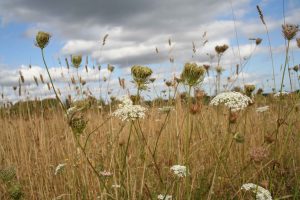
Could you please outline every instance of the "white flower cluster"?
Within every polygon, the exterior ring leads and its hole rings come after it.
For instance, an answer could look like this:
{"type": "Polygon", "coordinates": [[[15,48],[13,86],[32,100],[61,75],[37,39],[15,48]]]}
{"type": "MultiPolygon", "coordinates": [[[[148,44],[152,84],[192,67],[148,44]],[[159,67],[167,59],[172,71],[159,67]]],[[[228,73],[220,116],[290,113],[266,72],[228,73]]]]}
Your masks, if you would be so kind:
{"type": "Polygon", "coordinates": [[[278,97],[288,95],[289,93],[285,91],[281,91],[283,92],[278,92],[274,94],[274,97],[278,97]]]}
{"type": "Polygon", "coordinates": [[[227,107],[231,109],[231,111],[235,112],[241,110],[245,109],[249,104],[250,103],[252,103],[252,101],[249,97],[238,92],[223,92],[225,93],[221,93],[216,96],[211,100],[210,105],[217,106],[221,104],[223,104],[227,107]]]}
{"type": "Polygon", "coordinates": [[[159,194],[157,198],[160,200],[172,200],[172,196],[170,195],[164,195],[160,194],[160,196],[159,194]]]}
{"type": "Polygon", "coordinates": [[[264,106],[256,108],[256,112],[263,113],[261,112],[265,112],[269,110],[269,106],[264,106]]]}
{"type": "Polygon", "coordinates": [[[133,105],[133,103],[129,97],[127,96],[123,96],[121,100],[122,102],[123,103],[119,104],[119,107],[112,115],[117,117],[121,119],[123,121],[134,120],[138,118],[144,118],[145,116],[145,114],[146,108],[143,107],[139,105],[133,105]]]}
{"type": "Polygon", "coordinates": [[[158,108],[159,112],[163,113],[167,113],[173,110],[175,110],[174,107],[170,106],[163,106],[165,107],[158,108]]]}
{"type": "Polygon", "coordinates": [[[177,165],[173,165],[170,169],[174,172],[173,173],[179,177],[186,177],[187,171],[186,166],[177,165]]]}
{"type": "Polygon", "coordinates": [[[264,188],[255,184],[251,183],[247,183],[242,185],[241,189],[243,189],[247,191],[249,191],[249,190],[256,194],[256,200],[272,200],[272,197],[270,192],[264,188]]]}

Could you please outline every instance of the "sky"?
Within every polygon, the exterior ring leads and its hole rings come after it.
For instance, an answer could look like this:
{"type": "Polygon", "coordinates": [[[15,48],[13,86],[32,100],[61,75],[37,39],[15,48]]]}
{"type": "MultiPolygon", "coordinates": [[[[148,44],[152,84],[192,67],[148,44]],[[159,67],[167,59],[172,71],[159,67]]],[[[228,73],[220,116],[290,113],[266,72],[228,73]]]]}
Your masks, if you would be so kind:
{"type": "MultiPolygon", "coordinates": [[[[117,96],[127,92],[121,90],[118,81],[118,77],[125,78],[127,87],[132,94],[136,90],[131,82],[130,69],[131,65],[142,65],[149,66],[153,71],[153,75],[156,79],[155,84],[150,86],[151,91],[144,92],[145,98],[153,98],[153,86],[160,95],[160,90],[167,90],[163,80],[170,80],[174,75],[179,76],[185,62],[195,62],[199,64],[211,64],[212,68],[210,76],[206,76],[202,86],[208,93],[213,94],[215,78],[214,68],[217,64],[216,58],[211,59],[209,55],[215,55],[214,46],[226,44],[230,47],[223,55],[220,64],[225,70],[222,75],[222,85],[241,86],[245,84],[253,84],[258,88],[262,88],[266,91],[270,91],[273,86],[272,75],[272,62],[270,55],[268,39],[265,28],[261,22],[256,8],[258,4],[262,10],[269,32],[274,61],[276,88],[279,89],[285,55],[285,41],[282,35],[281,26],[284,22],[298,24],[300,17],[300,0],[156,0],[88,0],[53,0],[49,1],[31,0],[0,0],[0,92],[4,97],[0,101],[16,101],[25,97],[38,98],[45,98],[53,95],[46,84],[42,84],[39,75],[43,75],[45,83],[49,82],[42,59],[40,50],[34,45],[36,32],[43,31],[51,33],[51,40],[45,49],[46,59],[57,87],[61,90],[62,96],[66,96],[74,90],[67,84],[72,76],[78,77],[75,69],[66,70],[65,58],[79,54],[84,56],[83,65],[79,70],[79,75],[88,82],[84,87],[89,89],[95,96],[103,95],[109,86],[111,95],[117,96]],[[20,98],[12,86],[19,86],[20,70],[26,80],[21,86],[23,94],[20,98]],[[243,66],[243,70],[238,77],[234,77],[236,64],[243,66]],[[262,38],[262,43],[256,46],[254,41],[248,38],[262,38]],[[107,69],[108,64],[115,66],[115,70],[111,75],[107,69]],[[226,82],[228,76],[238,79],[233,83],[226,82]],[[88,56],[88,73],[85,68],[86,56],[88,56]],[[102,45],[103,36],[108,35],[105,45],[102,45]],[[39,85],[34,82],[34,76],[38,79],[39,85]],[[173,63],[169,62],[171,58],[175,59],[173,63]],[[101,71],[96,67],[101,64],[101,71]],[[195,48],[193,53],[193,43],[195,48]]],[[[293,39],[289,56],[289,68],[300,63],[299,49],[293,39]]],[[[292,89],[299,89],[300,85],[297,79],[297,74],[292,70],[292,89]]],[[[287,74],[285,80],[285,90],[291,91],[287,74]]]]}

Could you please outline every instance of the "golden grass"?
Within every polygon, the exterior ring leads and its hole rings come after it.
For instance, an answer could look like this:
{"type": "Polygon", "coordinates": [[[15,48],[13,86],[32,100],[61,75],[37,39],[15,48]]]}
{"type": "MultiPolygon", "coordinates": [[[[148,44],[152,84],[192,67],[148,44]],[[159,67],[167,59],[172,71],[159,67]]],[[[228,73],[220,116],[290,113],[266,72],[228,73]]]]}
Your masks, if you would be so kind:
{"type": "MultiPolygon", "coordinates": [[[[112,134],[110,134],[110,123],[106,123],[91,135],[86,150],[88,156],[97,170],[112,172],[113,176],[102,178],[110,191],[105,191],[87,163],[86,159],[77,148],[74,138],[63,113],[55,108],[43,112],[30,114],[28,118],[2,114],[0,121],[0,144],[1,168],[13,166],[16,170],[18,180],[22,186],[25,199],[98,199],[153,199],[157,199],[157,194],[171,194],[176,199],[186,199],[185,179],[176,180],[169,168],[174,164],[184,164],[184,139],[187,114],[186,104],[177,99],[175,103],[175,109],[168,114],[158,112],[157,106],[149,107],[145,119],[140,121],[142,133],[136,120],[134,124],[138,131],[133,131],[130,140],[126,163],[123,169],[124,154],[130,126],[130,122],[126,123],[112,117],[112,134]],[[150,150],[153,154],[155,143],[166,118],[166,125],[161,133],[156,154],[153,159],[150,150]],[[65,169],[54,176],[55,168],[60,163],[66,163],[65,169]],[[119,184],[121,188],[112,188],[112,184],[119,184]]],[[[215,108],[201,103],[201,110],[191,116],[192,132],[192,138],[190,142],[189,169],[190,174],[188,175],[191,199],[206,199],[210,190],[219,153],[225,143],[226,138],[232,140],[232,144],[223,149],[229,149],[228,156],[224,156],[217,170],[213,188],[212,199],[246,199],[245,193],[239,190],[242,184],[250,182],[263,186],[271,191],[273,197],[280,197],[290,195],[296,199],[300,198],[299,194],[300,180],[300,127],[299,108],[295,107],[280,127],[277,142],[273,142],[277,125],[278,107],[279,103],[283,104],[282,108],[287,111],[292,105],[290,97],[281,102],[273,98],[266,98],[261,96],[256,98],[256,103],[237,115],[237,122],[231,125],[232,129],[244,136],[244,143],[239,143],[233,140],[233,135],[228,135],[228,111],[223,108],[215,108]],[[254,158],[249,155],[252,150],[259,147],[264,147],[269,152],[267,156],[263,157],[261,162],[254,162],[254,158]],[[257,113],[254,109],[260,105],[270,105],[270,110],[264,113],[257,113]]],[[[108,117],[108,113],[91,109],[85,113],[85,118],[89,120],[86,132],[89,132],[99,125],[108,117]]],[[[4,184],[0,184],[0,199],[9,199],[8,192],[4,184]]],[[[81,142],[85,139],[86,135],[82,135],[81,142]]]]}

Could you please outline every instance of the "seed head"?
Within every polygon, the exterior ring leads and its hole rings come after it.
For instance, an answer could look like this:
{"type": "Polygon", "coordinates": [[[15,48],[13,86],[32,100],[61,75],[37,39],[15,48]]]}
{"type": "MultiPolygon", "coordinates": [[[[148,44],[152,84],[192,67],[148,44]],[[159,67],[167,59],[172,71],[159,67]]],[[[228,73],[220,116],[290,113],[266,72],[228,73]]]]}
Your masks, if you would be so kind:
{"type": "Polygon", "coordinates": [[[143,66],[135,65],[131,67],[131,74],[134,80],[138,87],[142,88],[148,81],[153,72],[149,67],[143,66]]]}
{"type": "Polygon", "coordinates": [[[199,66],[195,63],[186,63],[184,66],[184,68],[181,74],[181,78],[184,84],[191,86],[194,86],[199,83],[203,81],[204,77],[206,71],[204,67],[200,66],[199,66]]]}
{"type": "Polygon", "coordinates": [[[149,80],[152,84],[156,79],[155,78],[150,78],[149,80]]]}
{"type": "Polygon", "coordinates": [[[297,66],[296,64],[293,68],[294,71],[297,72],[298,72],[299,68],[298,64],[297,66]]]}
{"type": "Polygon", "coordinates": [[[264,147],[258,147],[251,149],[250,154],[251,161],[252,159],[253,161],[258,163],[262,161],[266,158],[267,158],[268,154],[268,150],[264,147]]]}
{"type": "Polygon", "coordinates": [[[244,143],[245,139],[244,135],[240,134],[242,133],[237,132],[236,134],[235,132],[233,139],[238,143],[244,143]]]}
{"type": "Polygon", "coordinates": [[[190,107],[190,113],[194,115],[200,112],[201,108],[198,104],[192,104],[190,107]]]}
{"type": "Polygon", "coordinates": [[[173,86],[173,82],[171,81],[165,81],[166,86],[169,87],[173,86]]]}
{"type": "Polygon", "coordinates": [[[80,55],[74,55],[76,56],[72,56],[71,61],[72,61],[73,67],[78,68],[79,68],[82,61],[82,56],[80,55]]]}
{"type": "Polygon", "coordinates": [[[71,122],[69,122],[73,132],[77,137],[81,135],[86,127],[87,123],[87,121],[82,117],[84,116],[80,116],[78,117],[74,117],[69,121],[71,122]]]}
{"type": "Polygon", "coordinates": [[[258,45],[261,44],[262,40],[261,38],[256,38],[255,42],[257,46],[258,45]]]}
{"type": "Polygon", "coordinates": [[[110,70],[111,74],[113,72],[115,67],[109,64],[108,64],[107,68],[109,72],[110,70]]]}
{"type": "Polygon", "coordinates": [[[217,54],[222,54],[230,47],[226,44],[222,45],[217,45],[215,48],[215,52],[216,50],[217,54]]]}
{"type": "Polygon", "coordinates": [[[296,40],[298,48],[300,48],[300,38],[296,38],[296,40]]]}
{"type": "Polygon", "coordinates": [[[292,40],[296,35],[299,30],[299,26],[294,24],[285,24],[283,25],[282,26],[282,31],[285,38],[285,39],[290,40],[292,40]]]}
{"type": "Polygon", "coordinates": [[[49,42],[49,41],[51,37],[51,35],[49,33],[41,31],[39,31],[36,36],[36,41],[35,45],[40,48],[43,49],[46,47],[49,42]]]}
{"type": "Polygon", "coordinates": [[[221,74],[224,70],[221,66],[217,66],[215,69],[218,74],[221,74]]]}
{"type": "Polygon", "coordinates": [[[244,85],[244,89],[247,96],[250,97],[252,96],[252,93],[255,89],[255,85],[244,85]]]}
{"type": "Polygon", "coordinates": [[[4,182],[8,182],[15,178],[16,174],[16,172],[14,168],[13,167],[10,167],[6,168],[0,169],[0,179],[4,182]]]}

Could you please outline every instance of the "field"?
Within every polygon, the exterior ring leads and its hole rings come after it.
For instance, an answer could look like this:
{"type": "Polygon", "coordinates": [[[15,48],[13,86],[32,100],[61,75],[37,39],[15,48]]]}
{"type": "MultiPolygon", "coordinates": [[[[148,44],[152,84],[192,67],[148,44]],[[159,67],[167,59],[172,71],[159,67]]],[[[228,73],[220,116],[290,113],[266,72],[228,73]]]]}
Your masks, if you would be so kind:
{"type": "MultiPolygon", "coordinates": [[[[13,167],[16,171],[16,176],[11,183],[22,186],[22,191],[25,199],[154,199],[160,194],[171,194],[178,199],[190,198],[195,199],[207,198],[208,194],[210,199],[245,199],[248,194],[240,190],[242,184],[249,182],[259,184],[270,190],[273,196],[299,199],[299,193],[300,140],[299,105],[294,104],[300,98],[295,93],[282,97],[255,95],[254,104],[231,117],[228,109],[221,107],[216,108],[205,103],[204,97],[199,96],[193,99],[198,109],[188,109],[186,99],[179,96],[172,101],[162,102],[142,103],[147,109],[145,118],[127,122],[123,122],[115,117],[110,118],[109,110],[100,110],[92,105],[89,110],[83,112],[84,117],[88,122],[87,127],[78,140],[83,145],[89,136],[84,152],[79,147],[63,112],[58,105],[44,110],[39,110],[29,113],[24,109],[21,115],[2,113],[1,120],[1,165],[7,170],[13,167]],[[188,165],[188,171],[185,178],[176,177],[169,168],[177,164],[188,165]],[[257,112],[256,108],[261,105],[270,105],[269,111],[257,112]],[[56,167],[60,164],[64,164],[64,168],[55,173],[56,167]],[[99,175],[95,175],[88,162],[92,164],[99,175]],[[185,144],[186,136],[190,132],[188,144],[185,144]],[[165,107],[163,111],[158,110],[164,105],[173,107],[165,107]]],[[[1,199],[8,199],[7,186],[1,185],[1,199]]],[[[111,109],[118,108],[116,103],[111,109]]]]}
{"type": "MultiPolygon", "coordinates": [[[[252,84],[242,84],[237,81],[248,61],[236,66],[224,85],[223,73],[225,69],[222,65],[222,57],[229,47],[226,43],[215,46],[215,60],[210,65],[193,62],[184,63],[179,77],[174,74],[171,80],[164,80],[162,95],[157,95],[154,85],[156,80],[150,66],[135,65],[130,68],[130,78],[125,84],[125,79],[119,78],[118,91],[125,95],[113,96],[110,92],[111,74],[117,71],[113,65],[108,64],[107,69],[109,76],[93,85],[98,88],[107,99],[99,98],[90,91],[84,78],[77,72],[85,70],[88,77],[88,56],[84,65],[82,55],[73,55],[69,58],[65,58],[65,66],[61,65],[62,73],[70,70],[76,72],[63,78],[72,90],[68,95],[62,94],[62,83],[54,80],[48,66],[46,56],[48,43],[52,40],[48,32],[38,31],[35,43],[41,54],[47,77],[33,77],[37,87],[41,84],[50,90],[54,98],[24,100],[17,102],[4,102],[0,109],[0,199],[28,199],[32,200],[49,199],[55,200],[64,199],[143,200],[147,199],[172,200],[181,200],[256,199],[260,200],[281,199],[300,199],[300,93],[298,89],[300,65],[290,66],[290,44],[295,43],[300,49],[300,38],[295,39],[299,25],[283,24],[282,33],[285,40],[285,57],[277,87],[275,83],[274,66],[271,92],[266,93],[252,84]],[[202,84],[207,76],[211,81],[209,87],[215,90],[209,94],[202,84]],[[130,80],[134,88],[129,90],[126,85],[130,80]],[[151,93],[153,98],[146,98],[145,92],[151,93]],[[290,92],[283,92],[290,87],[290,92]]],[[[19,75],[19,85],[12,88],[12,92],[21,98],[27,85],[21,70],[19,75]]],[[[262,38],[250,38],[255,48],[262,43],[262,38]]],[[[268,33],[268,29],[261,10],[257,7],[260,18],[268,33]]],[[[102,49],[109,35],[105,35],[102,42],[102,49]]],[[[170,63],[174,63],[174,58],[170,57],[170,63]]],[[[273,60],[271,47],[270,58],[273,60]]],[[[170,38],[168,44],[172,47],[170,38]]]]}

